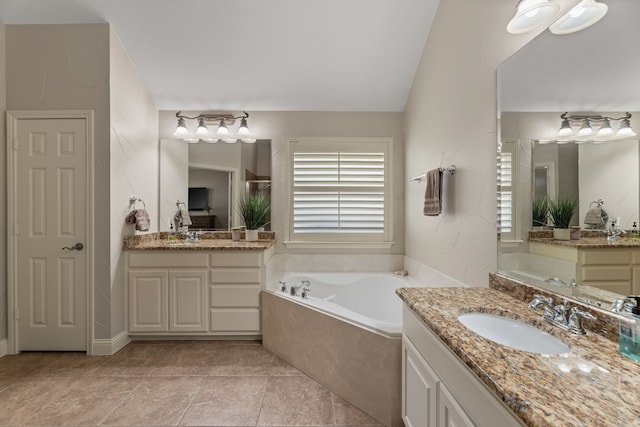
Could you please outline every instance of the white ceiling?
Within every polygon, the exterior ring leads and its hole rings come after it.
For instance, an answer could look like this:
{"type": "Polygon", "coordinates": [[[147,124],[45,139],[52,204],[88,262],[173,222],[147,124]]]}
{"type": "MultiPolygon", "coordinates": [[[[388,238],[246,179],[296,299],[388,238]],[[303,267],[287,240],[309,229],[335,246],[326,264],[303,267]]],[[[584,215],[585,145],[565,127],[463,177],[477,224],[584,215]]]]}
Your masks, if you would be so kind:
{"type": "Polygon", "coordinates": [[[55,0],[0,0],[0,19],[7,24],[110,23],[128,53],[158,108],[169,110],[230,110],[403,111],[439,0],[55,0]]]}
{"type": "Polygon", "coordinates": [[[610,7],[606,16],[595,25],[577,33],[559,36],[545,31],[506,61],[499,69],[501,111],[526,112],[564,111],[575,112],[599,112],[640,111],[640,0],[603,0],[610,7]]]}

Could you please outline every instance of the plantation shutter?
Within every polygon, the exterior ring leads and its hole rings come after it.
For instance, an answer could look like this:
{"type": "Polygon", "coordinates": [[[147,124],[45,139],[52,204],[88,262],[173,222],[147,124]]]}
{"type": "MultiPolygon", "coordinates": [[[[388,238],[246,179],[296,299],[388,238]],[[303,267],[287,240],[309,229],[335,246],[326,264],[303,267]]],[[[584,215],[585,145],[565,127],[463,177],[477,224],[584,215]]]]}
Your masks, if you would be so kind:
{"type": "Polygon", "coordinates": [[[497,185],[498,184],[497,200],[498,212],[498,221],[497,228],[501,236],[501,240],[513,240],[515,234],[514,215],[515,202],[514,197],[514,166],[515,144],[503,143],[502,151],[498,153],[497,185]]]}
{"type": "Polygon", "coordinates": [[[384,143],[345,142],[339,143],[310,143],[293,144],[292,160],[293,164],[292,181],[292,230],[294,235],[302,236],[321,235],[358,235],[362,237],[377,235],[380,241],[385,232],[386,178],[386,164],[388,156],[388,144],[384,143]]]}

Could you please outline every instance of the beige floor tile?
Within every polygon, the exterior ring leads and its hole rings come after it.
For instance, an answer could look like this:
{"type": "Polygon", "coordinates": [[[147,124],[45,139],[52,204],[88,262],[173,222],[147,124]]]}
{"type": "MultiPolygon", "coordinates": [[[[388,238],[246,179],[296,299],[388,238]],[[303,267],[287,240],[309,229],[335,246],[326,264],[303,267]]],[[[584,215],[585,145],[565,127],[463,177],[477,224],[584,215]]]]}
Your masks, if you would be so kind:
{"type": "Polygon", "coordinates": [[[0,358],[0,376],[16,376],[24,378],[25,376],[38,374],[46,371],[47,366],[54,362],[60,353],[25,352],[17,355],[10,355],[0,358]]]}
{"type": "MultiPolygon", "coordinates": [[[[26,421],[26,425],[96,425],[116,407],[128,395],[142,379],[130,377],[123,378],[117,377],[85,377],[69,388],[68,392],[40,409],[26,421]]],[[[62,381],[64,378],[50,378],[51,380],[62,381]]]]}
{"type": "Polygon", "coordinates": [[[75,378],[46,378],[38,376],[39,377],[29,377],[17,381],[5,388],[0,394],[0,425],[18,425],[23,423],[37,411],[47,404],[60,398],[66,394],[71,386],[79,380],[75,378]]]}
{"type": "Polygon", "coordinates": [[[8,387],[12,384],[19,380],[19,377],[13,376],[0,376],[0,392],[8,387]]]}
{"type": "Polygon", "coordinates": [[[292,365],[287,362],[279,357],[275,356],[270,374],[272,376],[299,376],[304,375],[303,373],[292,365]]]}
{"type": "Polygon", "coordinates": [[[272,367],[274,356],[273,354],[260,345],[241,344],[233,345],[223,347],[220,353],[215,366],[212,366],[209,370],[208,375],[219,376],[252,376],[269,375],[272,367]]]}
{"type": "Polygon", "coordinates": [[[315,426],[332,425],[334,420],[331,393],[324,387],[305,376],[271,376],[268,381],[258,422],[258,426],[315,426]]]}
{"type": "Polygon", "coordinates": [[[167,365],[172,359],[174,354],[183,345],[179,344],[156,344],[144,342],[142,343],[131,343],[114,355],[106,362],[93,372],[92,375],[99,376],[148,376],[154,371],[167,365]]]}
{"type": "Polygon", "coordinates": [[[383,426],[378,421],[364,413],[354,406],[347,403],[343,403],[339,404],[334,404],[335,421],[336,425],[355,426],[383,426]]]}
{"type": "Polygon", "coordinates": [[[214,342],[209,343],[205,342],[188,345],[185,345],[170,349],[167,357],[163,360],[163,364],[150,372],[150,375],[155,376],[169,375],[174,376],[207,375],[216,364],[219,357],[222,352],[224,347],[214,342]]]}
{"type": "Polygon", "coordinates": [[[262,376],[257,377],[241,376],[233,377],[207,377],[204,382],[200,391],[196,396],[180,422],[181,425],[198,426],[255,426],[257,421],[268,377],[262,376]]]}
{"type": "Polygon", "coordinates": [[[184,413],[192,399],[200,389],[202,381],[205,377],[153,377],[142,379],[132,392],[123,400],[121,404],[106,417],[101,424],[106,425],[124,425],[128,426],[149,425],[176,425],[184,413]]]}
{"type": "Polygon", "coordinates": [[[89,375],[95,372],[101,366],[110,360],[111,356],[89,356],[84,353],[65,352],[60,354],[39,374],[46,376],[72,376],[79,377],[89,375]]]}

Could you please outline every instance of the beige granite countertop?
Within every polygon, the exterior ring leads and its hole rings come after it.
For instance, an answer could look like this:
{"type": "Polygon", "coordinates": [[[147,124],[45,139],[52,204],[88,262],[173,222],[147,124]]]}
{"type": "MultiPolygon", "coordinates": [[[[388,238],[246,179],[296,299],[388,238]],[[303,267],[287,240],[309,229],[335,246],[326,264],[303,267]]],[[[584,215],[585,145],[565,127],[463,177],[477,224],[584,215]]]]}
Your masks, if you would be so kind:
{"type": "Polygon", "coordinates": [[[577,336],[564,331],[540,319],[540,313],[529,310],[526,303],[492,288],[401,288],[397,292],[400,297],[413,311],[462,361],[482,381],[528,426],[568,426],[640,426],[640,365],[618,353],[617,343],[589,330],[585,336],[577,336]],[[560,339],[571,348],[570,352],[562,355],[543,355],[521,351],[495,343],[472,332],[456,319],[459,314],[472,311],[487,312],[515,318],[538,327],[560,339]]]}
{"type": "Polygon", "coordinates": [[[126,237],[123,243],[123,250],[178,250],[182,251],[187,250],[262,250],[267,249],[273,246],[275,242],[273,232],[259,232],[259,241],[251,242],[245,241],[243,232],[240,241],[232,241],[230,232],[209,232],[201,234],[198,240],[192,241],[185,239],[183,235],[176,233],[175,240],[167,240],[168,233],[164,232],[160,232],[126,237]]]}
{"type": "Polygon", "coordinates": [[[582,238],[578,240],[571,240],[567,241],[563,240],[556,240],[552,238],[530,238],[529,242],[534,242],[566,247],[583,248],[640,248],[640,239],[634,238],[627,238],[623,237],[617,240],[609,241],[604,236],[599,238],[582,238]]]}

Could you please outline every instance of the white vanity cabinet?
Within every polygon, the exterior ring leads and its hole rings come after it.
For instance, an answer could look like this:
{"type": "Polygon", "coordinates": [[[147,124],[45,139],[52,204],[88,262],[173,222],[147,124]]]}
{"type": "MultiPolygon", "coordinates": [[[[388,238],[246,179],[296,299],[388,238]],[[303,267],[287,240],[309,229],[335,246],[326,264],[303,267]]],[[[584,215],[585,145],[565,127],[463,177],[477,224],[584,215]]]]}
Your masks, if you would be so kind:
{"type": "Polygon", "coordinates": [[[162,335],[257,336],[261,334],[259,293],[266,283],[266,263],[273,253],[273,248],[264,250],[168,251],[131,251],[127,257],[128,283],[128,331],[134,335],[162,335]]]}
{"type": "Polygon", "coordinates": [[[402,402],[402,417],[406,427],[520,427],[525,425],[509,409],[492,394],[436,335],[405,305],[403,309],[402,402]]]}

